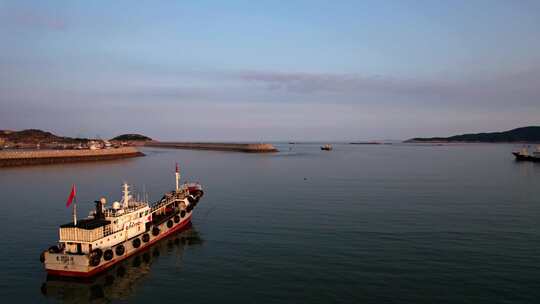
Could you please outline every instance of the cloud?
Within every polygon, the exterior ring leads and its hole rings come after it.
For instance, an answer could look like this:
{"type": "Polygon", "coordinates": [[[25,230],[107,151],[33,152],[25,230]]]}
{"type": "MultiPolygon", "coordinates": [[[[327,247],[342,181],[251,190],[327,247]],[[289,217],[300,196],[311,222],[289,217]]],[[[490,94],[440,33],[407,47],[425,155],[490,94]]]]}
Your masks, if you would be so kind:
{"type": "Polygon", "coordinates": [[[269,90],[275,90],[293,93],[310,94],[326,93],[362,96],[410,97],[428,100],[465,100],[469,101],[474,100],[481,103],[495,103],[509,99],[528,103],[535,102],[540,102],[540,68],[531,68],[523,71],[505,73],[495,77],[471,79],[459,79],[455,80],[445,79],[440,80],[434,79],[428,80],[409,78],[402,78],[379,76],[365,76],[358,74],[345,74],[289,72],[263,71],[246,71],[235,73],[238,78],[248,82],[260,85],[269,90]]]}
{"type": "Polygon", "coordinates": [[[375,75],[376,76],[365,76],[357,74],[306,73],[302,72],[293,73],[285,72],[261,71],[246,71],[238,73],[238,77],[246,81],[263,84],[267,85],[267,89],[278,90],[278,89],[304,93],[329,92],[355,92],[364,91],[406,93],[424,93],[432,91],[447,91],[448,84],[406,79],[400,79],[375,75]]]}

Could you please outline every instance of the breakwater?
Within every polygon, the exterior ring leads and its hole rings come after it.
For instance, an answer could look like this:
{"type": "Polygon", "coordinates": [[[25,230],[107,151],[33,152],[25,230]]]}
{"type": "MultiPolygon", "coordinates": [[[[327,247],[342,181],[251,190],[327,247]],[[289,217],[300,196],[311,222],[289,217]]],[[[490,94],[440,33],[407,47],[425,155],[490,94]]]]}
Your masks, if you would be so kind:
{"type": "Polygon", "coordinates": [[[206,150],[229,151],[243,152],[254,153],[258,153],[279,152],[273,145],[269,144],[238,143],[196,143],[174,142],[147,142],[144,146],[155,147],[168,148],[187,149],[206,150]]]}
{"type": "Polygon", "coordinates": [[[144,156],[144,154],[133,147],[123,147],[122,148],[93,150],[8,150],[0,151],[0,167],[16,166],[35,165],[61,163],[71,162],[92,161],[108,160],[140,156],[144,156]]]}

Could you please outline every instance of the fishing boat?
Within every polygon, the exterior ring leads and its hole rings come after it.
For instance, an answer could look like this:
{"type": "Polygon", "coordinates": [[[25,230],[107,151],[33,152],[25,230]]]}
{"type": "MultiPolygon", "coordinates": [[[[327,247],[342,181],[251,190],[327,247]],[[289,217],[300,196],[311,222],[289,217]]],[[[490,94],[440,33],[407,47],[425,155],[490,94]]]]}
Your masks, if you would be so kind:
{"type": "Polygon", "coordinates": [[[197,183],[186,183],[179,185],[180,175],[177,165],[175,176],[176,180],[176,188],[164,194],[161,200],[151,205],[146,201],[135,200],[131,194],[127,183],[123,183],[123,195],[121,200],[113,202],[109,208],[105,197],[95,201],[95,208],[87,218],[77,220],[76,201],[72,204],[77,195],[74,185],[66,205],[73,205],[73,221],[60,226],[58,243],[43,251],[39,257],[49,275],[67,277],[90,277],[102,272],[119,262],[131,256],[148,248],[161,239],[189,227],[194,209],[204,193],[201,185],[197,183]]]}
{"type": "Polygon", "coordinates": [[[174,233],[162,239],[147,250],[137,253],[92,277],[75,279],[69,277],[47,276],[41,286],[40,291],[46,298],[57,302],[74,303],[102,303],[124,301],[137,292],[146,278],[152,275],[154,263],[164,256],[169,257],[173,256],[178,260],[174,267],[181,267],[183,263],[182,258],[185,251],[188,247],[201,247],[204,241],[192,226],[184,231],[174,233]]]}
{"type": "Polygon", "coordinates": [[[325,151],[329,151],[333,150],[333,149],[332,145],[326,144],[320,147],[322,151],[323,150],[325,151]]]}
{"type": "Polygon", "coordinates": [[[516,157],[516,161],[527,161],[540,162],[540,146],[538,146],[536,150],[536,151],[529,152],[529,149],[525,148],[519,151],[515,151],[511,153],[516,157]]]}

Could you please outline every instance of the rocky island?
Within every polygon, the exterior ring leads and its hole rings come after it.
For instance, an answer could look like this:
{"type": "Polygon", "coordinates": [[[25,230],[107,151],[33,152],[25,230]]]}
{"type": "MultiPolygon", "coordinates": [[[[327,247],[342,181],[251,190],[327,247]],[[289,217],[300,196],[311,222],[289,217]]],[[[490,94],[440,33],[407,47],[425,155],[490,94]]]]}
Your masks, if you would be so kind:
{"type": "Polygon", "coordinates": [[[528,126],[502,132],[466,134],[445,137],[415,138],[403,141],[407,143],[447,143],[452,142],[475,143],[540,143],[540,126],[528,126]]]}
{"type": "Polygon", "coordinates": [[[139,134],[125,134],[114,137],[109,141],[118,145],[126,146],[141,146],[145,145],[145,143],[153,141],[152,140],[152,138],[139,134]]]}
{"type": "Polygon", "coordinates": [[[149,137],[139,134],[124,134],[115,137],[110,140],[113,141],[151,141],[153,140],[149,137]]]}

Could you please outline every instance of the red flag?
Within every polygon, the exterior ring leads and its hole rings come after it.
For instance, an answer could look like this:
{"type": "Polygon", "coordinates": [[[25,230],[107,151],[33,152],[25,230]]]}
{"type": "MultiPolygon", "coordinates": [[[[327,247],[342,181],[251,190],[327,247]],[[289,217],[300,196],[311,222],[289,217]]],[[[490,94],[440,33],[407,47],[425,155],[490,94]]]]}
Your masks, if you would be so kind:
{"type": "Polygon", "coordinates": [[[174,172],[178,173],[179,171],[178,163],[176,163],[176,171],[174,172]]]}
{"type": "Polygon", "coordinates": [[[73,201],[74,197],[75,199],[76,193],[76,189],[74,184],[73,183],[71,191],[66,203],[66,207],[69,207],[73,201]]]}

